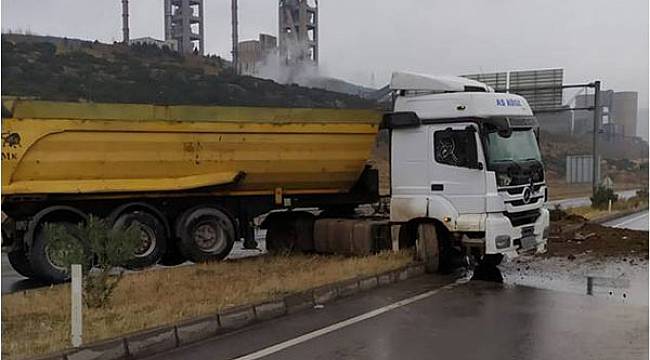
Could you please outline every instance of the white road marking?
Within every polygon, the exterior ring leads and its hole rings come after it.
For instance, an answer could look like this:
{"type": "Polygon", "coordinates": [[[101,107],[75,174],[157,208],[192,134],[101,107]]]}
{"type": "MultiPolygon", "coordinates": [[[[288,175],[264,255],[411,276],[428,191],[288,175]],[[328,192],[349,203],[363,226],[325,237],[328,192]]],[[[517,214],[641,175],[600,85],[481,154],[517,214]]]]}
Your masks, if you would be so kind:
{"type": "Polygon", "coordinates": [[[403,300],[402,300],[354,317],[331,325],[300,336],[257,351],[234,359],[232,360],[252,360],[259,359],[284,350],[310,340],[327,334],[332,332],[380,315],[393,310],[430,297],[441,291],[450,289],[454,287],[467,282],[467,280],[462,280],[403,300]]]}
{"type": "Polygon", "coordinates": [[[640,219],[648,216],[648,213],[644,213],[644,214],[633,218],[612,226],[617,228],[628,224],[640,219]]]}

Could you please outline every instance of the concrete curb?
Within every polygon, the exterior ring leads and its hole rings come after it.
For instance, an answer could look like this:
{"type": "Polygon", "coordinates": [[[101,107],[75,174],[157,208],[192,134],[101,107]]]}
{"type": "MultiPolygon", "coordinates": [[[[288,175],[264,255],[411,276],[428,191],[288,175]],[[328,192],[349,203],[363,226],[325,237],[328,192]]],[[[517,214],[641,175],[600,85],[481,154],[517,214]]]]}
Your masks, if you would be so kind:
{"type": "Polygon", "coordinates": [[[256,322],[264,321],[312,308],[316,305],[327,303],[337,299],[424,274],[425,270],[424,264],[412,264],[400,269],[373,276],[352,279],[326,285],[266,302],[225,309],[217,314],[210,316],[187,320],[176,324],[142,331],[84,346],[78,349],[71,349],[32,359],[34,360],[107,360],[136,359],[167,351],[238,329],[256,322]]]}
{"type": "Polygon", "coordinates": [[[597,224],[601,224],[631,215],[637,213],[645,211],[647,211],[649,207],[645,206],[638,209],[632,209],[628,210],[618,213],[610,215],[607,215],[597,218],[591,220],[590,223],[597,224]]]}

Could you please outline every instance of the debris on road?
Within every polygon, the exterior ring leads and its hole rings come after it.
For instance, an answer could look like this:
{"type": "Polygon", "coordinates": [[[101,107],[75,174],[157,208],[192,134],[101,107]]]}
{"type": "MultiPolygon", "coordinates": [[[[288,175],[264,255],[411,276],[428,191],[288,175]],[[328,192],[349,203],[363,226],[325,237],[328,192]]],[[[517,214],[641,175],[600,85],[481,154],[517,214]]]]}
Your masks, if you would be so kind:
{"type": "Polygon", "coordinates": [[[622,256],[626,255],[637,256],[641,259],[647,255],[649,232],[626,229],[613,228],[597,224],[589,223],[588,220],[578,215],[568,214],[559,209],[551,212],[552,216],[551,229],[549,239],[549,250],[545,257],[561,257],[571,259],[577,255],[587,254],[596,258],[602,258],[622,256]]]}

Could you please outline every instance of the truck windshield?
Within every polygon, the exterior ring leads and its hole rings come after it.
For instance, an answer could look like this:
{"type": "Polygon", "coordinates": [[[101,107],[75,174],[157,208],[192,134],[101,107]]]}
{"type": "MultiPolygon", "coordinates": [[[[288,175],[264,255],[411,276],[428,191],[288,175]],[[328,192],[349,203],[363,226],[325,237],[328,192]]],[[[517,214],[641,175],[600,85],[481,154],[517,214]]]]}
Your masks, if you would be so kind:
{"type": "Polygon", "coordinates": [[[521,130],[513,130],[509,137],[504,134],[496,131],[488,133],[486,137],[486,146],[489,164],[493,164],[501,162],[536,160],[541,162],[541,157],[535,134],[533,129],[525,129],[521,130]]]}

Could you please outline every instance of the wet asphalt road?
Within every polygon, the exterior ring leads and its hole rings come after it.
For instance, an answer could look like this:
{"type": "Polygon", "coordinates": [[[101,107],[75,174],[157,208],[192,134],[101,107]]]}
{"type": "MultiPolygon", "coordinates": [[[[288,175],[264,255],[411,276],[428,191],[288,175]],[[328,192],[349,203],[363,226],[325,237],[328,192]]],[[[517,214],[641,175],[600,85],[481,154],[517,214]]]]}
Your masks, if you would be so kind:
{"type": "Polygon", "coordinates": [[[454,280],[437,276],[427,275],[327,304],[323,309],[313,309],[247,328],[239,332],[225,335],[154,357],[148,360],[202,359],[235,359],[242,360],[267,359],[548,359],[643,359],[648,357],[648,307],[615,303],[593,297],[522,287],[479,282],[455,284],[450,288],[439,289],[454,280]],[[385,307],[407,298],[414,302],[393,309],[385,307]],[[422,293],[421,299],[413,301],[412,296],[422,293]]]}
{"type": "Polygon", "coordinates": [[[604,225],[617,228],[623,228],[635,230],[639,230],[648,231],[650,222],[649,213],[648,211],[638,213],[634,214],[605,223],[604,225]]]}

